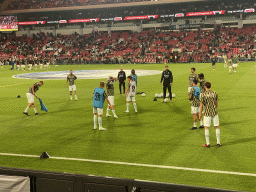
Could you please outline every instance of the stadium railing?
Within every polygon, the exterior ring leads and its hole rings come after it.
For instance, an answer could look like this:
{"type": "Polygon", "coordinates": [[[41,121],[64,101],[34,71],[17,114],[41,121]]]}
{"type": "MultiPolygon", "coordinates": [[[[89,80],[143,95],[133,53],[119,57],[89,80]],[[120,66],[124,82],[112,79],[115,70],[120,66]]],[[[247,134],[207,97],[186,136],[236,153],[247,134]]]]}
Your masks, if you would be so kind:
{"type": "Polygon", "coordinates": [[[108,192],[108,191],[115,192],[174,192],[189,192],[193,191],[200,192],[219,192],[232,191],[229,190],[209,188],[184,185],[154,182],[131,179],[116,178],[88,175],[77,174],[56,172],[41,171],[26,169],[0,167],[0,175],[17,176],[22,176],[30,178],[30,192],[60,192],[97,192],[101,191],[108,192]]]}

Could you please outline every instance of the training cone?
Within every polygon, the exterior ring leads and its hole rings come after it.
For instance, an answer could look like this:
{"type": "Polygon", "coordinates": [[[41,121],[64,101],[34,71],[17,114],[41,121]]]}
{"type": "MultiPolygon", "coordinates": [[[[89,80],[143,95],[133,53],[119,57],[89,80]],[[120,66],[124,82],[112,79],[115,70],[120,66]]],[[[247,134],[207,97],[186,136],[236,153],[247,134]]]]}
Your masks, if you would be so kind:
{"type": "Polygon", "coordinates": [[[41,156],[40,155],[40,159],[46,159],[50,157],[48,153],[47,152],[43,152],[41,156]]]}
{"type": "Polygon", "coordinates": [[[153,101],[157,101],[157,97],[156,99],[155,97],[153,101]]]}
{"type": "Polygon", "coordinates": [[[21,98],[20,94],[19,96],[18,94],[17,98],[21,98]]]}

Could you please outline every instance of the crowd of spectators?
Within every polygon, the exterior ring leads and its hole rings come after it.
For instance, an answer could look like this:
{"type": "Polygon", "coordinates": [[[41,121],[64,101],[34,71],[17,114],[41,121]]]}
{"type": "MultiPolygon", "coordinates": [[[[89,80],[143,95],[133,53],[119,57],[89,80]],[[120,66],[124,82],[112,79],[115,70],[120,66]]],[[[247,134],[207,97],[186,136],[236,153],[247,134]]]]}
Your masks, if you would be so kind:
{"type": "Polygon", "coordinates": [[[79,6],[98,5],[105,4],[109,4],[126,3],[135,2],[152,1],[150,0],[42,0],[13,0],[13,1],[8,8],[8,10],[13,10],[32,9],[49,8],[60,7],[64,7],[79,6]]]}
{"type": "Polygon", "coordinates": [[[92,64],[103,63],[107,64],[126,63],[151,63],[174,62],[210,62],[211,58],[216,57],[221,61],[224,55],[238,55],[240,59],[256,59],[255,45],[256,27],[254,26],[240,28],[218,28],[214,30],[200,30],[187,32],[185,31],[142,31],[141,33],[131,32],[114,32],[110,33],[104,32],[95,32],[91,34],[81,35],[75,33],[71,35],[59,35],[55,36],[50,33],[44,33],[34,34],[30,37],[25,36],[21,37],[1,37],[0,42],[0,57],[6,60],[13,58],[20,63],[40,63],[63,64],[92,64]]]}

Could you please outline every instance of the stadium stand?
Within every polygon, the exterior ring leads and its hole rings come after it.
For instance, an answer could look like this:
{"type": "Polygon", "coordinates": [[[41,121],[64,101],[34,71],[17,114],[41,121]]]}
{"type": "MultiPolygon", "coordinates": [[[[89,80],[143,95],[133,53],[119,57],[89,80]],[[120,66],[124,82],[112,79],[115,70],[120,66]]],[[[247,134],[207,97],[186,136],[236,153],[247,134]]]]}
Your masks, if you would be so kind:
{"type": "Polygon", "coordinates": [[[35,58],[36,62],[65,63],[79,64],[84,63],[147,63],[174,62],[208,62],[213,57],[222,58],[223,54],[239,55],[240,58],[255,58],[254,45],[256,26],[250,26],[242,28],[219,28],[215,30],[200,30],[187,32],[181,31],[142,31],[141,33],[127,32],[113,32],[109,34],[106,32],[95,32],[91,34],[80,35],[76,33],[69,35],[60,35],[54,36],[50,33],[44,33],[34,34],[30,37],[25,36],[19,37],[2,38],[0,43],[1,47],[0,55],[6,59],[16,56],[18,61],[29,62],[31,58],[35,58]]]}
{"type": "Polygon", "coordinates": [[[81,6],[95,5],[108,4],[127,3],[133,2],[152,1],[150,0],[56,0],[43,0],[45,1],[37,0],[13,0],[13,1],[9,7],[8,8],[9,10],[13,10],[32,9],[51,8],[58,7],[62,7],[81,6]]]}

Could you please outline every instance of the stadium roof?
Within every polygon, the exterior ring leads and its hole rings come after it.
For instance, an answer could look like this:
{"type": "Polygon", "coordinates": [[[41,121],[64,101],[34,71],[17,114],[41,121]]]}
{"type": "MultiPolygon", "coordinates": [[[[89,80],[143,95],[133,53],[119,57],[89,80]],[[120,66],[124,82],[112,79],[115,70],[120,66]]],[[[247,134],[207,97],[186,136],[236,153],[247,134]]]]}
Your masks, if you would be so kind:
{"type": "Polygon", "coordinates": [[[51,8],[33,9],[15,10],[6,10],[1,12],[1,14],[16,14],[20,13],[37,12],[46,12],[53,11],[78,10],[92,9],[99,8],[103,8],[122,7],[136,6],[147,5],[158,5],[162,4],[179,3],[185,3],[209,1],[210,0],[157,0],[159,1],[155,1],[137,2],[128,3],[112,4],[94,5],[87,6],[83,6],[65,7],[51,8]]]}

